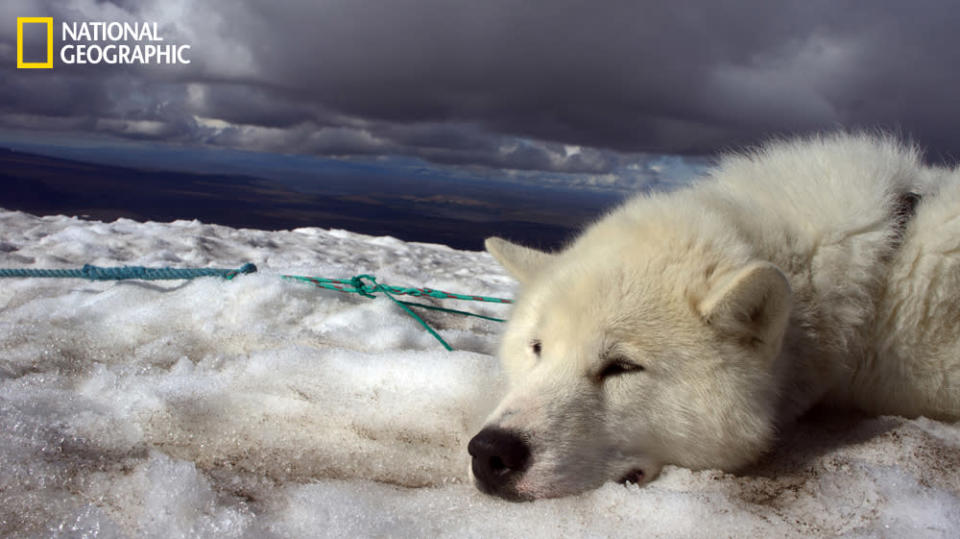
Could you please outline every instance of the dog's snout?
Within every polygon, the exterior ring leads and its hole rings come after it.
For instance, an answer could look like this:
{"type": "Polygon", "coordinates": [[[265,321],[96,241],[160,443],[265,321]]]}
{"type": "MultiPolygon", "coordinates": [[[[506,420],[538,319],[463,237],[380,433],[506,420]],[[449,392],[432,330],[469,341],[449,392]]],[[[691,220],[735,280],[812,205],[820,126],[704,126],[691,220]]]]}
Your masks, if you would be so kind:
{"type": "Polygon", "coordinates": [[[514,432],[495,427],[486,427],[472,438],[468,445],[468,451],[472,458],[472,469],[480,488],[489,493],[509,497],[505,487],[529,466],[530,458],[530,448],[526,441],[514,432]]]}

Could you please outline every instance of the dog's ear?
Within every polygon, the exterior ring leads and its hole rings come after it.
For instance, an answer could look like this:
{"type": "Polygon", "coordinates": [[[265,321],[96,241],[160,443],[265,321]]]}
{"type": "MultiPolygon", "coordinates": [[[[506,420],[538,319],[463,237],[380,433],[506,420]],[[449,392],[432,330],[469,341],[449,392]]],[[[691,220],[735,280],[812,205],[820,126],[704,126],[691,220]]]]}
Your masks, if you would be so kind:
{"type": "Polygon", "coordinates": [[[522,283],[528,282],[553,259],[554,255],[534,249],[518,245],[497,237],[490,237],[485,240],[485,248],[512,276],[522,283]]]}
{"type": "Polygon", "coordinates": [[[791,311],[792,294],[788,280],[776,266],[768,262],[756,261],[741,269],[720,277],[698,307],[703,320],[716,329],[751,346],[779,349],[791,311]]]}

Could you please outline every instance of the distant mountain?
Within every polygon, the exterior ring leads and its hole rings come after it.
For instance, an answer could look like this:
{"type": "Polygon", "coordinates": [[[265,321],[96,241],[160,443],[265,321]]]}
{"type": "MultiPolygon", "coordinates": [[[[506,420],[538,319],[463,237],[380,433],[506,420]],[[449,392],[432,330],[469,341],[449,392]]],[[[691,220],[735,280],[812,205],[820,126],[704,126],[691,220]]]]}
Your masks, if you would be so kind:
{"type": "Polygon", "coordinates": [[[301,189],[280,181],[242,175],[190,173],[105,165],[0,149],[0,205],[4,207],[42,215],[64,214],[109,221],[119,217],[160,221],[191,219],[231,226],[272,230],[306,227],[342,228],[366,234],[394,236],[404,240],[446,244],[459,249],[481,250],[483,237],[498,235],[545,248],[554,247],[569,239],[582,225],[618,201],[614,195],[527,186],[504,182],[467,182],[451,180],[354,175],[341,178],[319,177],[301,189]]]}

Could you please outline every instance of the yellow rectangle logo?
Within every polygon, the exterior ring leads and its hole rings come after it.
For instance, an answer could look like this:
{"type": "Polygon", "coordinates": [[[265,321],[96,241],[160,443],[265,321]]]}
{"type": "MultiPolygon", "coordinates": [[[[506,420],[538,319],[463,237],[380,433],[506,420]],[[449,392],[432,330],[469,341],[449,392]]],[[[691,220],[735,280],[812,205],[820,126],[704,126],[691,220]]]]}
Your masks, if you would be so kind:
{"type": "Polygon", "coordinates": [[[53,17],[17,17],[17,69],[53,69],[53,17]],[[23,24],[47,24],[47,53],[45,62],[23,62],[23,24]]]}

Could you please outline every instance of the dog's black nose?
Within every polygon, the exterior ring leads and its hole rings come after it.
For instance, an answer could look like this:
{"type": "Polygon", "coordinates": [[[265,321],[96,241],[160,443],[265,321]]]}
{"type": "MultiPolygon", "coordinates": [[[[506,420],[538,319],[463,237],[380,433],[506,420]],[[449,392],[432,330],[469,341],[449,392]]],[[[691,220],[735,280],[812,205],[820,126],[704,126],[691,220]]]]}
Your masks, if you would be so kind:
{"type": "Polygon", "coordinates": [[[487,493],[507,497],[511,497],[505,487],[513,486],[509,483],[519,476],[528,467],[530,460],[530,448],[526,441],[513,432],[495,427],[486,427],[472,438],[468,445],[468,451],[472,457],[472,470],[478,481],[478,486],[487,493]]]}

